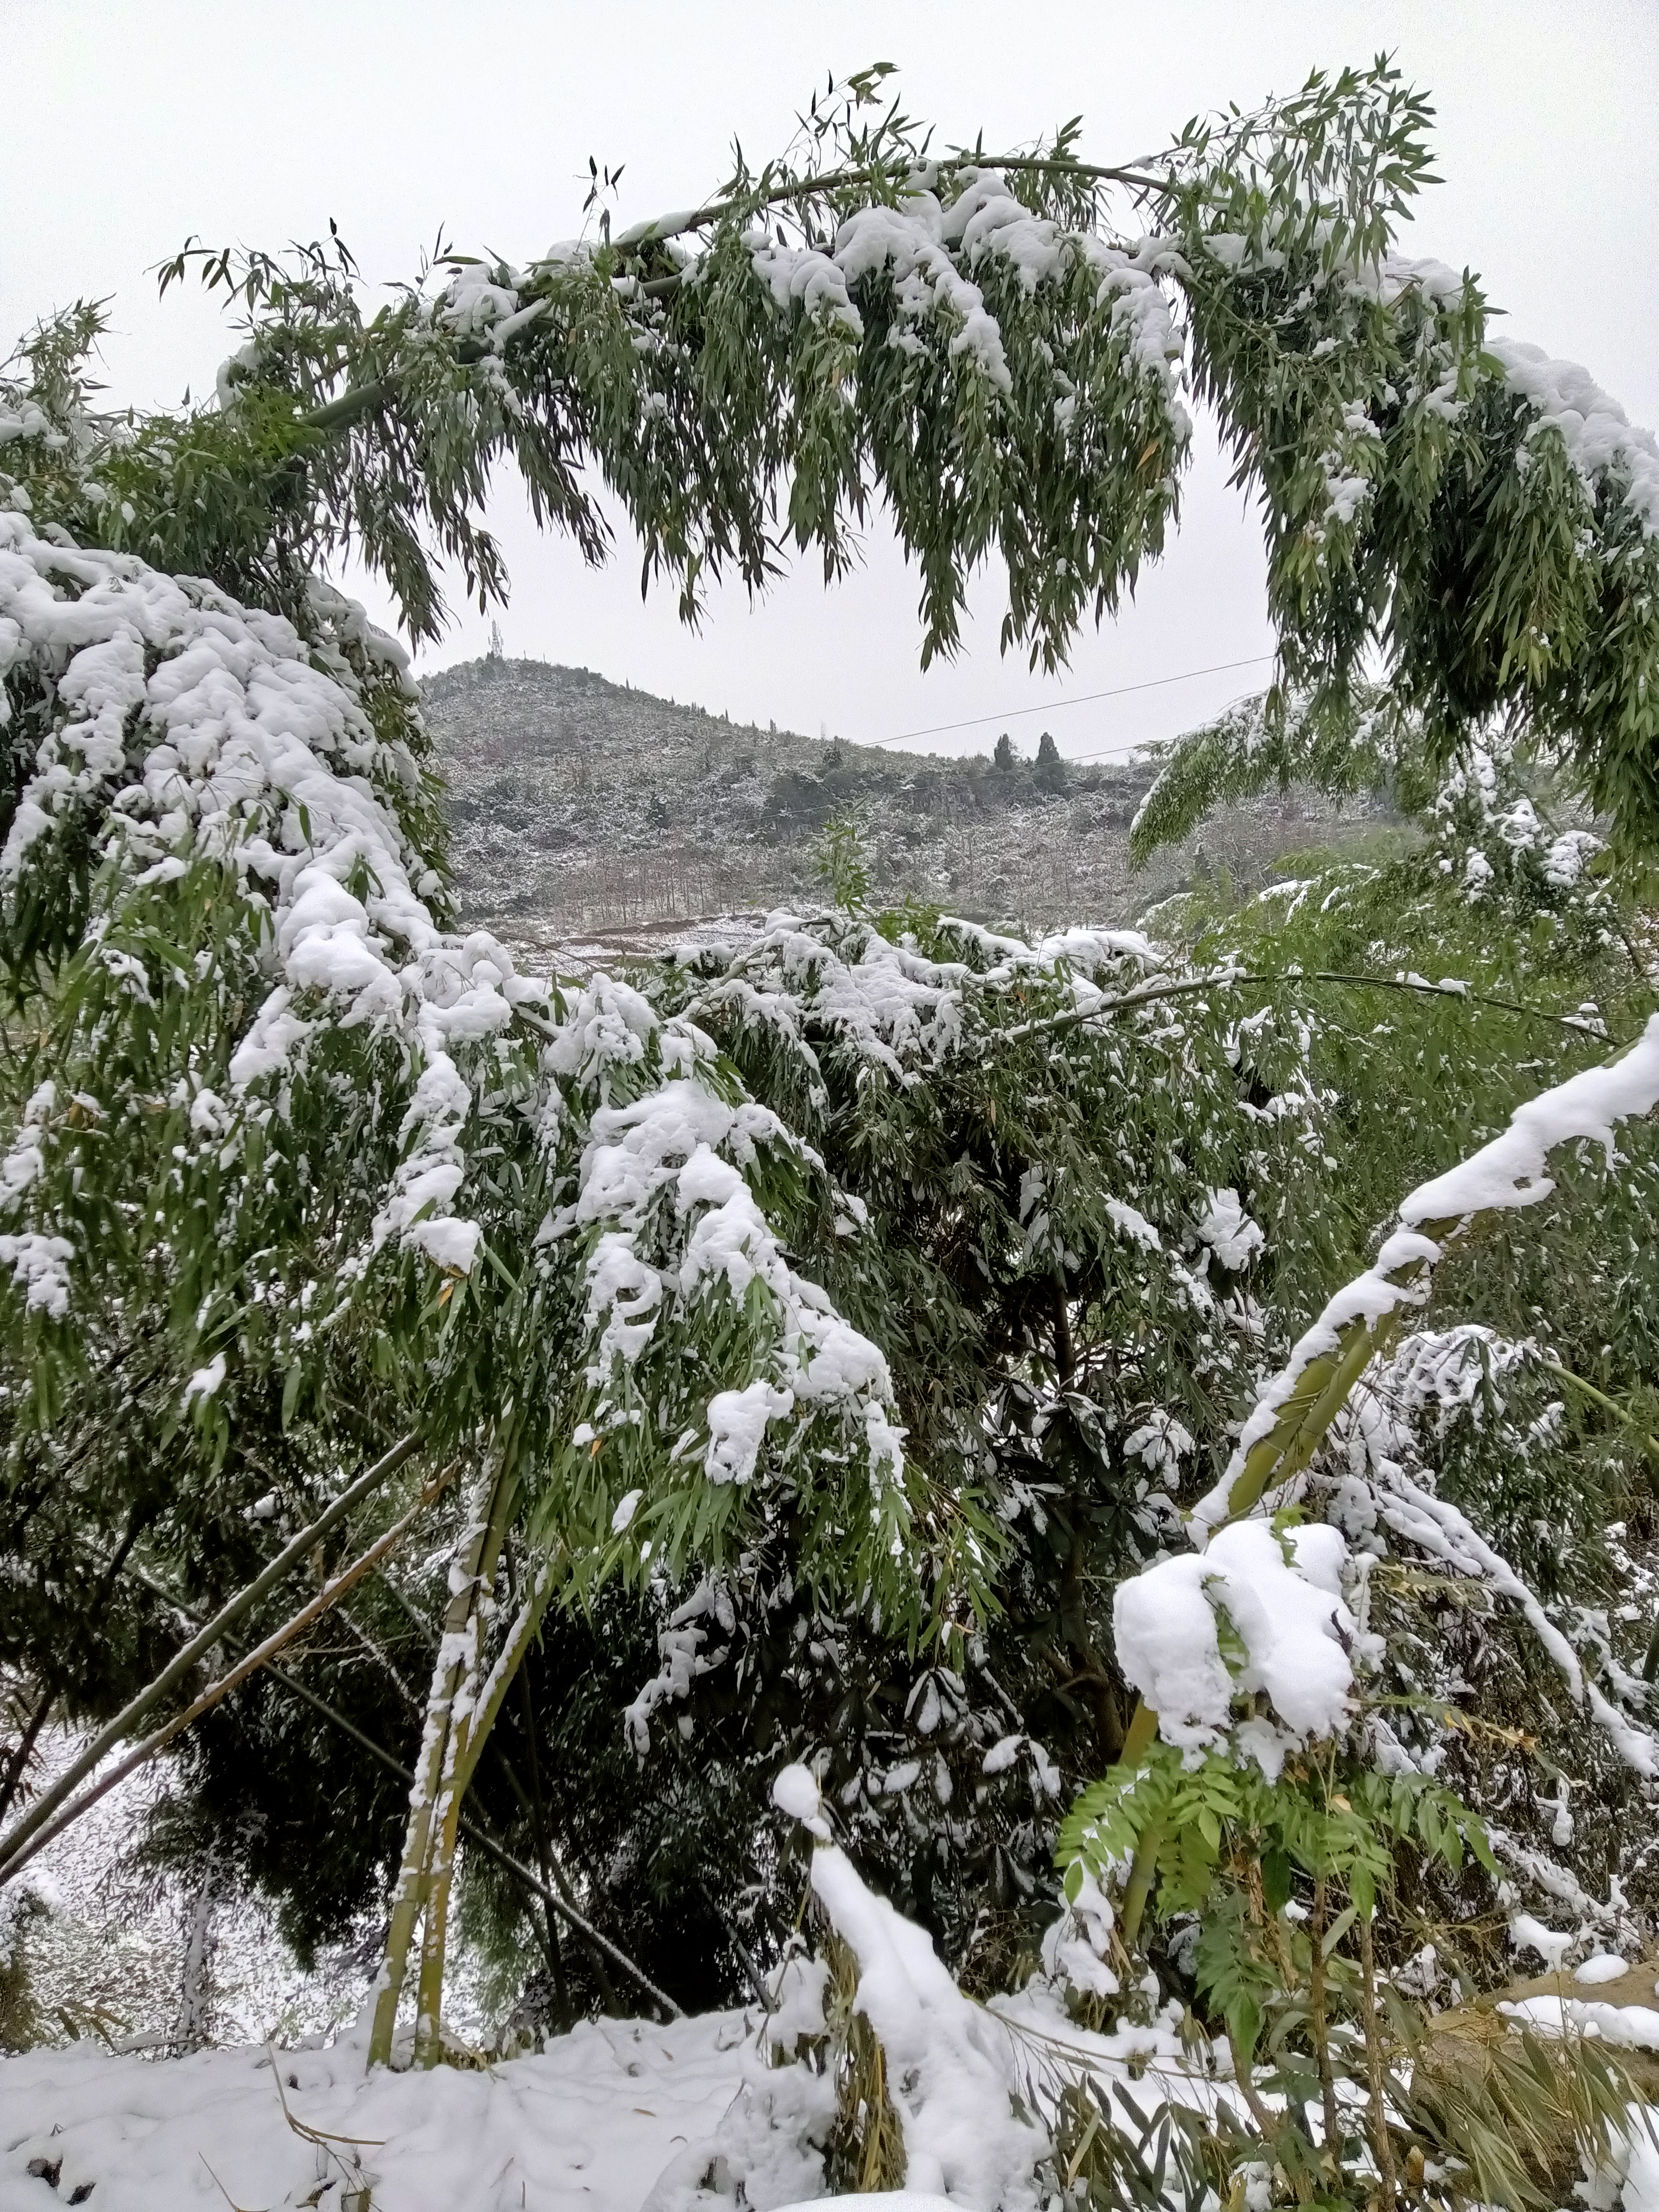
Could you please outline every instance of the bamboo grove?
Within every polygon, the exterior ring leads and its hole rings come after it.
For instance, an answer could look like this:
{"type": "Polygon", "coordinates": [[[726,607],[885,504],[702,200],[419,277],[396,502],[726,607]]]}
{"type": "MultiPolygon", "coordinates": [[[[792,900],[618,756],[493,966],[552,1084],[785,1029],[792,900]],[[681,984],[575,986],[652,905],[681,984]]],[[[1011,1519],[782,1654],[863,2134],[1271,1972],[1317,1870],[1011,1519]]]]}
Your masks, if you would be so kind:
{"type": "MultiPolygon", "coordinates": [[[[1304,2065],[1328,2146],[1256,2100],[1251,2113],[1299,2194],[1407,2164],[1452,2107],[1397,2092],[1371,1947],[1469,1915],[1457,1887],[1540,1880],[1519,1815],[1577,1729],[1584,1832],[1615,1840],[1656,1773],[1641,1498],[1655,1425],[1653,944],[1641,892],[1659,830],[1659,453],[1584,374],[1492,334],[1477,281],[1395,252],[1428,163],[1428,107],[1383,62],[1187,131],[1133,170],[1084,163],[1074,125],[1030,151],[936,147],[868,71],[815,102],[794,151],[672,217],[617,229],[598,171],[585,237],[517,269],[448,253],[374,311],[337,238],[278,258],[188,247],[162,274],[222,291],[244,325],[212,404],[162,417],[100,412],[88,372],[100,312],[82,306],[34,333],[0,390],[3,964],[4,1650],[18,1724],[0,1777],[0,1881],[17,1878],[120,1745],[179,1753],[168,1850],[231,1849],[305,1948],[388,1901],[373,2057],[436,2061],[453,1917],[544,1963],[557,2017],[633,1990],[669,2006],[771,1965],[787,1939],[772,1774],[807,1759],[853,1850],[981,1990],[1027,1969],[1060,1910],[1097,2003],[1152,1966],[1224,2022],[1237,2070],[1304,2065]],[[877,912],[842,839],[838,902],[623,976],[529,978],[493,938],[455,930],[437,784],[406,656],[326,580],[349,554],[385,580],[416,643],[440,635],[446,574],[487,605],[507,587],[484,511],[498,470],[597,562],[619,510],[689,621],[726,573],[761,592],[793,550],[839,576],[880,513],[917,568],[923,659],[956,649],[966,580],[992,558],[1009,580],[1004,642],[1054,668],[1085,617],[1109,616],[1176,526],[1194,405],[1209,409],[1264,523],[1279,678],[1267,697],[1177,747],[1136,829],[1143,849],[1273,778],[1383,789],[1419,830],[1374,867],[1320,861],[1275,904],[1197,894],[1139,930],[996,931],[916,906],[877,912]],[[1270,1528],[1295,1577],[1304,1522],[1341,1538],[1342,1724],[1296,1729],[1225,1621],[1215,1648],[1231,1719],[1162,1711],[1125,1656],[1133,1588],[1241,1528],[1270,1528]],[[1455,1178],[1371,1253],[1401,1201],[1495,1141],[1519,1109],[1528,1208],[1455,1178]],[[1346,2016],[1371,2100],[1349,2157],[1326,2017],[1346,2016]],[[1457,1668],[1499,1649],[1517,1682],[1462,1722],[1457,1668]],[[30,1779],[43,1729],[82,1728],[86,1751],[50,1789],[30,1779]],[[1300,1886],[1315,1918],[1296,1959],[1261,1934],[1300,1886]]],[[[1643,1869],[1621,1861],[1623,1909],[1571,1881],[1580,1916],[1653,1910],[1643,1869]]]]}

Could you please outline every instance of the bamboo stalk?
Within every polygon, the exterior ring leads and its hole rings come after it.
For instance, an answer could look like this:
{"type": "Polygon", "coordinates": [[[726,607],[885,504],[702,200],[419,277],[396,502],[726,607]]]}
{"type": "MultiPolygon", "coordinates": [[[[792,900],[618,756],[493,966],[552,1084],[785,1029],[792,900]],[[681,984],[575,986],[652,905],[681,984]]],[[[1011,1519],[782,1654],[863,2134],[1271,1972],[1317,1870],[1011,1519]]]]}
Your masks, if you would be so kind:
{"type": "Polygon", "coordinates": [[[496,1487],[474,1589],[467,1630],[463,1680],[451,1706],[449,1730],[424,1887],[425,1921],[418,1977],[414,2058],[417,2067],[435,2065],[441,2053],[441,2014],[449,1907],[457,1844],[459,1809],[471,1769],[469,1750],[479,1715],[478,1679],[484,1630],[495,1610],[494,1582],[518,1485],[504,1466],[496,1487]]]}
{"type": "MultiPolygon", "coordinates": [[[[536,1770],[535,1737],[536,1723],[528,1675],[520,1668],[517,1677],[526,1705],[526,1742],[534,1785],[534,1797],[525,1787],[492,1729],[489,1741],[489,1748],[517,1802],[536,1831],[544,1883],[554,1887],[579,1929],[586,1925],[575,1910],[575,1901],[568,1877],[551,1850],[547,1836],[544,1808],[541,1807],[539,1776],[536,1770]]],[[[434,1650],[441,1640],[397,1583],[387,1577],[385,1586],[410,1623],[434,1650]]],[[[588,1949],[605,2005],[609,2008],[616,2004],[616,1991],[608,1972],[605,1951],[590,1942],[588,1949]]],[[[415,1711],[420,1716],[424,1707],[410,1695],[415,1711]]],[[[462,1833],[471,1832],[465,1816],[460,1824],[462,1833]]]]}
{"type": "Polygon", "coordinates": [[[1309,1996],[1310,2029],[1321,2089],[1326,2153],[1331,2164],[1333,2179],[1340,2179],[1342,2161],[1342,2134],[1329,2046],[1329,2033],[1325,1999],[1325,1966],[1323,1943],[1326,1923],[1327,1889],[1323,1873],[1316,1875],[1312,1911],[1310,1920],[1310,1954],[1309,1996]]]}
{"type": "Polygon", "coordinates": [[[436,2048],[441,1993],[430,1988],[434,1974],[441,1985],[449,1869],[453,1866],[453,1833],[447,1857],[438,1850],[443,1873],[441,1894],[434,1897],[434,1852],[441,1844],[447,1807],[443,1791],[454,1770],[457,1703],[477,1664],[483,1602],[492,1583],[517,1480],[508,1467],[509,1451],[501,1449],[492,1473],[481,1476],[471,1498],[461,1557],[451,1566],[451,1596],[434,1667],[402,1860],[393,1903],[369,2049],[368,2067],[390,2063],[398,2012],[416,1925],[423,1913],[437,1921],[436,1950],[427,1964],[430,1942],[422,1942],[422,1968],[417,2007],[417,2045],[436,2048]]]}
{"type": "Polygon", "coordinates": [[[433,1814],[448,1737],[451,1710],[465,1664],[454,1650],[471,1618],[495,1493],[501,1482],[482,1475],[474,1486],[461,1538],[462,1555],[452,1566],[451,1597],[434,1664],[411,1793],[404,1844],[393,1900],[368,2054],[369,2068],[390,2063],[398,2008],[407,1969],[409,1950],[423,1899],[433,1814]]]}
{"type": "Polygon", "coordinates": [[[42,1794],[0,1842],[0,1887],[18,1869],[20,1847],[41,1829],[114,1746],[124,1741],[249,1610],[343,1520],[356,1505],[407,1462],[419,1445],[419,1431],[411,1431],[374,1463],[307,1528],[300,1533],[264,1570],[234,1597],[115,1717],[103,1728],[55,1784],[42,1794]]]}
{"type": "MultiPolygon", "coordinates": [[[[474,1820],[464,1814],[459,1822],[462,1834],[552,1910],[561,1914],[600,1954],[606,1954],[672,2017],[684,2017],[683,2010],[617,1945],[598,1929],[572,1902],[559,1895],[537,1878],[474,1820]]],[[[269,1678],[325,1717],[404,1784],[413,1785],[415,1774],[284,1665],[272,1665],[269,1678]]]]}
{"type": "Polygon", "coordinates": [[[1278,2128],[1255,2086],[1250,2062],[1247,2055],[1242,2051],[1230,2021],[1224,2022],[1229,2051],[1232,2060],[1234,2078],[1265,2147],[1271,2150],[1277,2140],[1278,2128]]]}
{"type": "Polygon", "coordinates": [[[295,1615],[204,1690],[187,1709],[148,1736],[77,1798],[64,1807],[18,1850],[3,1871],[9,1879],[124,1779],[150,1759],[327,1613],[393,1550],[417,1520],[454,1478],[453,1465],[427,1485],[410,1510],[295,1615]]]}
{"type": "Polygon", "coordinates": [[[480,1755],[520,1668],[532,1644],[555,1588],[554,1564],[548,1561],[537,1569],[530,1592],[516,1614],[501,1652],[483,1685],[468,1725],[466,1747],[454,1786],[459,1796],[469,1787],[480,1755]]]}
{"type": "Polygon", "coordinates": [[[1397,2198],[1397,2179],[1387,2118],[1382,2053],[1376,2014],[1374,1946],[1370,1916],[1359,1915],[1359,1940],[1361,1960],[1361,2020],[1366,2050],[1369,2097],[1373,2153],[1377,2166],[1380,2185],[1378,2212],[1393,2212],[1397,2198]]]}

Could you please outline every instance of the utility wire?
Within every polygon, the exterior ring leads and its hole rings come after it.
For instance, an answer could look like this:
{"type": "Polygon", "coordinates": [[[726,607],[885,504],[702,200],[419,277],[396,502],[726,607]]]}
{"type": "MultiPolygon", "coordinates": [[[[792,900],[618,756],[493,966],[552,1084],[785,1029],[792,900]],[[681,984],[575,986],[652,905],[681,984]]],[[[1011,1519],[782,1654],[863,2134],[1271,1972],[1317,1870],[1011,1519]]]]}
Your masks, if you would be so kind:
{"type": "Polygon", "coordinates": [[[996,713],[945,725],[930,726],[866,742],[875,745],[900,744],[919,738],[963,730],[1034,715],[1046,715],[1066,708],[1162,688],[1211,675],[1270,662],[1275,656],[1270,653],[1242,659],[1182,672],[1179,674],[1063,699],[1045,704],[996,713]]]}

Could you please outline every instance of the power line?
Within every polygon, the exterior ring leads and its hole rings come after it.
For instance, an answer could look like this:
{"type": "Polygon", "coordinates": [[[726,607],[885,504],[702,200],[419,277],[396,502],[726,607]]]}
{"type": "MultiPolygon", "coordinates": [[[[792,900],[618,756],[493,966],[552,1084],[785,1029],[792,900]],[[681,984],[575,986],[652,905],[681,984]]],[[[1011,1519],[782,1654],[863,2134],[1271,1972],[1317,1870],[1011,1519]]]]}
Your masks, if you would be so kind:
{"type": "Polygon", "coordinates": [[[897,744],[929,735],[942,734],[1033,715],[1051,714],[1063,708],[1172,685],[1209,675],[1265,664],[1276,656],[1264,653],[1174,675],[1035,706],[899,733],[890,737],[865,741],[876,745],[897,744]]]}
{"type": "Polygon", "coordinates": [[[1132,754],[1168,742],[1156,738],[1123,741],[1061,757],[1066,764],[1084,763],[1099,759],[1132,754]]]}

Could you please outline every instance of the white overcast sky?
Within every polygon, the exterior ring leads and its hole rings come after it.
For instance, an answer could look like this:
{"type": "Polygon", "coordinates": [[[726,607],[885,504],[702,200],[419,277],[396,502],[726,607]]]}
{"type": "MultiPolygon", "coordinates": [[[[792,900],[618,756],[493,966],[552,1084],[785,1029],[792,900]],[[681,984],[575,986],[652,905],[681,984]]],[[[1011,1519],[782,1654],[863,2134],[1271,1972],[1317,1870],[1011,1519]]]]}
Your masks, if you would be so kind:
{"type": "MultiPolygon", "coordinates": [[[[588,155],[625,165],[620,222],[695,202],[726,173],[734,134],[753,159],[781,148],[813,83],[880,58],[898,64],[908,105],[951,139],[1017,143],[1081,111],[1088,157],[1120,160],[1154,149],[1194,112],[1291,88],[1314,66],[1364,61],[1385,47],[1437,103],[1439,185],[1425,196],[1410,248],[1480,271],[1510,332],[1586,365],[1641,422],[1659,421],[1659,0],[882,0],[882,4],[536,0],[0,0],[0,337],[80,295],[113,295],[106,367],[114,399],[161,404],[206,387],[228,345],[216,313],[198,299],[157,303],[150,268],[186,237],[276,246],[337,222],[372,279],[404,276],[436,233],[520,260],[579,230],[588,155]]],[[[510,558],[514,598],[501,619],[507,650],[580,665],[743,719],[871,740],[988,715],[996,720],[924,744],[942,750],[988,750],[1004,716],[1027,750],[1046,723],[1074,757],[1173,733],[1262,679],[1250,666],[1171,686],[1162,679],[1267,652],[1257,533],[1202,437],[1179,541],[1116,624],[1080,638],[1067,672],[1045,680],[997,652],[1001,579],[979,579],[967,649],[953,665],[920,673],[915,582],[890,540],[872,532],[863,570],[831,592],[808,570],[751,609],[740,590],[717,596],[701,635],[685,633],[665,592],[641,605],[630,544],[590,574],[566,544],[536,538],[510,485],[491,515],[510,558]],[[1109,688],[1157,684],[1115,700],[1058,705],[1109,688]]],[[[482,651],[489,623],[469,610],[422,667],[482,651]]]]}

